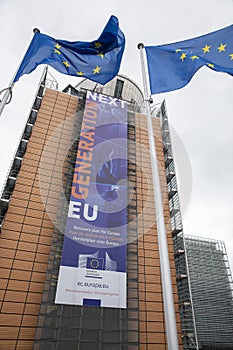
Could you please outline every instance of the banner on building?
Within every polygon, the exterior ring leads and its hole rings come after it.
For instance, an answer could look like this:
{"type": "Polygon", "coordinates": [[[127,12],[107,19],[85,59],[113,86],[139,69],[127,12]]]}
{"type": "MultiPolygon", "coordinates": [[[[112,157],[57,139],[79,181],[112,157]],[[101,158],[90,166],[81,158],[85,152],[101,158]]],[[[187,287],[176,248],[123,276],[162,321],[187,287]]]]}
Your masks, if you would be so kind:
{"type": "Polygon", "coordinates": [[[127,103],[112,97],[88,91],[87,94],[78,148],[74,173],[63,249],[55,303],[62,304],[85,305],[92,305],[104,307],[126,308],[126,302],[127,218],[127,103]]]}

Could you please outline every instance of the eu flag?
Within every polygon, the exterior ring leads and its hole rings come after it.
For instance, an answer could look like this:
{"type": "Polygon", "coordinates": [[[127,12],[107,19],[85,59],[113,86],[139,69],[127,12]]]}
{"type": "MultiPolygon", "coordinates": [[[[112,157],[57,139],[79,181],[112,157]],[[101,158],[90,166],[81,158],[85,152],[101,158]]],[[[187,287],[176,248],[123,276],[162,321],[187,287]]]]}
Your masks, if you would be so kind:
{"type": "Polygon", "coordinates": [[[88,257],[87,259],[86,268],[91,269],[105,270],[104,269],[104,259],[102,258],[98,258],[88,257]]]}
{"type": "Polygon", "coordinates": [[[83,42],[81,41],[71,42],[63,40],[58,40],[39,32],[36,32],[14,79],[15,83],[22,75],[31,73],[39,64],[47,64],[62,73],[69,75],[80,77],[84,77],[101,84],[105,84],[116,76],[119,70],[125,45],[125,37],[118,25],[118,20],[115,16],[111,16],[101,35],[97,40],[90,42],[83,42]]]}
{"type": "Polygon", "coordinates": [[[171,91],[184,87],[191,79],[196,72],[203,66],[205,66],[216,71],[223,72],[233,75],[233,25],[214,32],[195,38],[179,42],[164,45],[154,46],[145,46],[147,60],[151,93],[154,94],[171,91]]]}

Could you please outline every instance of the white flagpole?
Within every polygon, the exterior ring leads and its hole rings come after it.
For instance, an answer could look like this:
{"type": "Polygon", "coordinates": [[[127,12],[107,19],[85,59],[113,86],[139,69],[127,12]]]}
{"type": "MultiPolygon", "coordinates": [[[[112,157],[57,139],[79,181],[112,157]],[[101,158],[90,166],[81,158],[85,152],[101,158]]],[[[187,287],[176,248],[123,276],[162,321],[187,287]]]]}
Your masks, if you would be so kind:
{"type": "MultiPolygon", "coordinates": [[[[12,89],[14,85],[14,80],[18,71],[18,68],[8,87],[6,89],[2,90],[2,92],[5,91],[4,95],[3,96],[2,100],[0,100],[0,117],[6,105],[7,104],[10,102],[12,94],[12,89]]],[[[34,33],[39,32],[40,32],[39,29],[35,28],[33,30],[34,33]]],[[[20,67],[21,63],[20,63],[19,67],[20,67]]]]}
{"type": "Polygon", "coordinates": [[[143,52],[144,45],[141,43],[137,45],[140,52],[140,56],[144,89],[146,113],[147,119],[148,134],[151,158],[152,176],[154,191],[155,210],[157,227],[159,250],[161,275],[163,296],[166,331],[168,347],[169,350],[179,350],[175,311],[170,268],[167,239],[163,208],[161,189],[159,177],[158,163],[156,153],[152,120],[150,107],[148,83],[145,65],[144,50],[143,52]]]}

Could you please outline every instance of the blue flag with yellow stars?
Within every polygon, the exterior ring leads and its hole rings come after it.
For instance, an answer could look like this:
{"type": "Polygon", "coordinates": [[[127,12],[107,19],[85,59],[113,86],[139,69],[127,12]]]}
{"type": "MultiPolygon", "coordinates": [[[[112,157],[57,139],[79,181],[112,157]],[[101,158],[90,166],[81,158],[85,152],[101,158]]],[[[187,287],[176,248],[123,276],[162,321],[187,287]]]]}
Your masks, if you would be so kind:
{"type": "Polygon", "coordinates": [[[151,93],[154,94],[171,91],[182,88],[190,81],[193,76],[201,67],[205,66],[215,71],[224,72],[233,75],[233,25],[214,32],[195,38],[179,42],[164,45],[154,46],[145,46],[147,60],[151,93]]]}
{"type": "Polygon", "coordinates": [[[71,42],[63,40],[58,40],[39,32],[36,32],[14,79],[15,83],[22,75],[31,73],[39,64],[46,64],[51,66],[55,69],[64,74],[80,77],[84,77],[101,84],[105,84],[116,76],[119,70],[125,45],[125,37],[118,25],[118,20],[115,16],[111,16],[101,35],[96,41],[88,42],[80,42],[82,41],[71,42]]]}

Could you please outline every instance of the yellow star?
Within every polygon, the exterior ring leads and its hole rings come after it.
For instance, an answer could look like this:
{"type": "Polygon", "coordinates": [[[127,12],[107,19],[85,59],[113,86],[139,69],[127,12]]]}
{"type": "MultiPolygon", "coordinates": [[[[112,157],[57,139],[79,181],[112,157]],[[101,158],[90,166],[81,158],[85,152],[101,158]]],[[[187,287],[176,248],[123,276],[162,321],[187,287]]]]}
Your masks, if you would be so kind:
{"type": "Polygon", "coordinates": [[[219,47],[218,48],[219,53],[223,51],[225,51],[225,47],[228,45],[224,44],[221,43],[219,47]]]}
{"type": "Polygon", "coordinates": [[[56,49],[60,49],[61,47],[62,46],[57,43],[55,46],[56,49]]]}
{"type": "Polygon", "coordinates": [[[55,49],[54,48],[54,53],[56,53],[60,55],[61,53],[59,50],[55,49]]]}
{"type": "Polygon", "coordinates": [[[103,53],[99,53],[98,56],[99,56],[103,59],[104,58],[104,54],[103,53]]]}
{"type": "Polygon", "coordinates": [[[93,69],[93,73],[96,74],[100,73],[100,71],[101,67],[97,66],[95,67],[97,68],[93,69]]]}
{"type": "Polygon", "coordinates": [[[177,53],[183,50],[180,49],[176,49],[175,52],[177,53]]]}
{"type": "Polygon", "coordinates": [[[233,53],[229,55],[231,58],[232,61],[233,59],[233,53]]]}
{"type": "Polygon", "coordinates": [[[102,46],[103,45],[99,42],[95,42],[94,44],[96,49],[97,48],[98,48],[102,46]]]}
{"type": "Polygon", "coordinates": [[[77,70],[76,74],[79,76],[83,76],[85,74],[81,71],[78,72],[77,70]]]}
{"type": "Polygon", "coordinates": [[[199,57],[195,55],[194,55],[189,58],[193,61],[196,59],[199,59],[199,57]]]}
{"type": "Polygon", "coordinates": [[[63,64],[67,67],[71,66],[70,65],[67,61],[64,61],[63,64]]]}
{"type": "Polygon", "coordinates": [[[186,54],[184,53],[182,53],[180,57],[180,58],[183,62],[186,57],[186,54]]]}
{"type": "Polygon", "coordinates": [[[214,64],[208,63],[207,66],[211,68],[214,68],[214,64]]]}
{"type": "Polygon", "coordinates": [[[210,52],[210,48],[212,47],[206,44],[204,48],[202,48],[204,54],[205,53],[210,52]]]}

